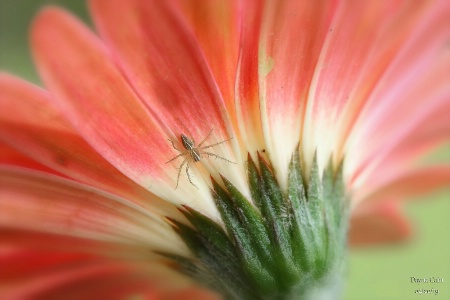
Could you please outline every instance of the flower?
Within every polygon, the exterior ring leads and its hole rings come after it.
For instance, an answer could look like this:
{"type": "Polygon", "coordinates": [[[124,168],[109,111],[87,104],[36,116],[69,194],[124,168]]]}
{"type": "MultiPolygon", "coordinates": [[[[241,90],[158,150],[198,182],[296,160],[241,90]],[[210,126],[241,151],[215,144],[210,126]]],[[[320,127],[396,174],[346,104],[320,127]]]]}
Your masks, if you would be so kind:
{"type": "Polygon", "coordinates": [[[150,297],[214,297],[206,292],[191,289],[195,281],[230,298],[284,298],[335,293],[345,264],[345,250],[349,208],[353,216],[350,240],[356,243],[392,241],[408,235],[408,227],[398,204],[386,201],[425,192],[450,183],[450,165],[422,166],[416,160],[449,139],[450,4],[446,1],[400,2],[363,1],[228,1],[94,1],[89,2],[98,36],[65,11],[47,7],[36,18],[30,35],[34,54],[46,91],[4,73],[0,78],[0,140],[1,144],[0,257],[2,264],[0,295],[5,298],[48,297],[121,297],[139,295],[150,297]],[[191,280],[166,266],[191,275],[191,280]]]}

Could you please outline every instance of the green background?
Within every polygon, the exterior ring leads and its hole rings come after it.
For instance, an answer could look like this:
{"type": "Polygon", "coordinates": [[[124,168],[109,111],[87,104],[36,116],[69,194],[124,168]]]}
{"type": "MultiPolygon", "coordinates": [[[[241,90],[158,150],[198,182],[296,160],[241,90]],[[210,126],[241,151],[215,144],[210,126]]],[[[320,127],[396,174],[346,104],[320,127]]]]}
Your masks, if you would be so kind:
{"type": "MultiPolygon", "coordinates": [[[[352,249],[350,256],[348,278],[344,299],[450,299],[450,190],[448,189],[416,200],[406,206],[406,212],[413,224],[415,235],[412,239],[400,245],[390,246],[379,246],[374,248],[352,249]],[[444,279],[443,283],[417,285],[410,282],[412,276],[419,278],[439,277],[444,279]],[[439,289],[439,294],[418,295],[413,292],[419,288],[432,288],[439,289]]],[[[30,22],[38,10],[46,4],[56,4],[67,8],[89,23],[89,19],[84,1],[70,0],[50,1],[40,0],[36,1],[30,0],[0,0],[0,69],[39,83],[39,79],[33,65],[27,39],[30,22]]],[[[450,146],[447,146],[434,154],[431,159],[449,161],[450,146]]]]}

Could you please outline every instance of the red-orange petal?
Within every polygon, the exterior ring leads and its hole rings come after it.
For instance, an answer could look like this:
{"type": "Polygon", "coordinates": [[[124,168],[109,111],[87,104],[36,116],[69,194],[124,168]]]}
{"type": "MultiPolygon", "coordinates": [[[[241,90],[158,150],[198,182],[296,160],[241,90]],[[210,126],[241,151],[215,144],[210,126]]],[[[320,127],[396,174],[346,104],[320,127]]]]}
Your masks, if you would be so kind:
{"type": "Polygon", "coordinates": [[[107,159],[114,160],[130,157],[129,161],[121,169],[132,169],[136,172],[143,173],[149,172],[153,176],[161,175],[160,168],[157,161],[166,159],[162,154],[170,148],[161,140],[164,136],[159,128],[155,126],[146,109],[112,62],[107,50],[93,34],[82,24],[72,16],[61,10],[54,8],[48,8],[40,13],[33,24],[32,37],[32,44],[36,61],[43,79],[50,90],[55,96],[51,98],[73,124],[95,149],[100,148],[107,159]],[[145,144],[153,146],[145,152],[145,144]],[[83,74],[74,81],[74,74],[83,74]]]}
{"type": "Polygon", "coordinates": [[[450,75],[450,54],[448,50],[447,43],[450,36],[450,6],[448,1],[423,2],[423,7],[412,5],[411,15],[407,18],[411,21],[406,23],[406,28],[415,28],[405,36],[400,36],[401,46],[396,51],[396,55],[389,59],[389,65],[385,70],[359,110],[349,111],[348,115],[355,117],[346,147],[348,156],[353,158],[347,162],[354,176],[367,178],[377,165],[387,160],[389,156],[397,145],[414,135],[416,129],[422,126],[429,126],[428,122],[441,122],[428,118],[438,110],[443,110],[449,112],[448,98],[450,94],[448,79],[450,75]]]}
{"type": "Polygon", "coordinates": [[[171,229],[160,217],[129,201],[79,183],[52,175],[35,172],[29,170],[4,167],[0,169],[0,226],[7,228],[36,231],[46,233],[63,234],[76,237],[120,243],[139,246],[177,250],[183,248],[181,242],[171,229]]]}
{"type": "MultiPolygon", "coordinates": [[[[185,203],[197,208],[214,217],[217,213],[207,187],[199,190],[190,184],[183,184],[179,189],[185,193],[177,193],[174,188],[178,170],[164,163],[174,156],[174,151],[167,139],[167,132],[156,121],[134,91],[112,60],[110,51],[80,22],[66,12],[53,8],[47,8],[37,17],[33,25],[32,42],[36,61],[44,81],[49,89],[56,96],[51,98],[86,141],[110,163],[130,178],[159,197],[178,204],[185,203]],[[81,74],[75,81],[73,74],[81,74]]],[[[197,182],[198,186],[205,186],[205,182],[197,182]]]]}
{"type": "Polygon", "coordinates": [[[51,169],[22,154],[22,153],[18,151],[2,141],[0,141],[0,165],[6,165],[26,168],[54,174],[62,175],[51,169]]]}
{"type": "Polygon", "coordinates": [[[336,1],[266,1],[262,18],[262,25],[258,48],[258,72],[260,92],[260,102],[265,141],[268,153],[274,166],[279,181],[287,188],[288,167],[292,153],[300,141],[308,92],[315,73],[324,42],[329,33],[331,19],[336,10],[336,1]]]}
{"type": "MultiPolygon", "coordinates": [[[[209,150],[214,153],[237,163],[236,165],[227,163],[219,159],[204,159],[202,163],[214,177],[219,177],[219,173],[225,176],[245,193],[249,195],[242,162],[246,159],[245,153],[241,156],[237,137],[234,133],[222,94],[198,41],[176,2],[136,0],[126,1],[115,0],[106,2],[94,0],[90,2],[94,19],[100,33],[112,51],[125,76],[161,126],[167,129],[171,139],[177,140],[181,134],[190,135],[198,143],[204,139],[212,129],[212,133],[205,145],[210,145],[231,138],[231,140],[209,150]],[[127,28],[126,32],[121,28],[127,28]]],[[[175,157],[178,153],[173,150],[168,152],[175,157]]],[[[227,51],[222,51],[223,56],[227,51]]],[[[208,181],[208,176],[203,180],[208,181]]]]}
{"type": "Polygon", "coordinates": [[[360,155],[372,161],[391,139],[384,135],[414,121],[414,116],[401,112],[397,108],[415,103],[430,103],[434,100],[413,94],[414,86],[426,80],[429,69],[433,67],[439,52],[445,52],[445,45],[449,32],[448,27],[450,18],[448,1],[424,1],[419,4],[401,1],[382,2],[378,1],[362,1],[355,4],[344,1],[332,24],[333,29],[325,44],[310,93],[307,112],[306,129],[303,142],[309,146],[307,157],[312,157],[317,146],[319,165],[325,165],[332,151],[336,161],[344,156],[352,158],[347,163],[358,163],[360,155]],[[345,148],[348,135],[359,134],[359,143],[345,148]],[[375,143],[376,137],[363,129],[367,126],[377,129],[380,143],[375,143]],[[353,14],[356,9],[359,13],[353,14]]]}
{"type": "MultiPolygon", "coordinates": [[[[181,294],[193,288],[191,284],[180,279],[176,274],[157,264],[151,265],[145,263],[140,265],[135,262],[128,261],[112,260],[94,255],[81,254],[72,251],[66,252],[56,252],[31,249],[23,249],[19,247],[5,247],[0,248],[0,260],[2,267],[0,274],[0,298],[5,299],[123,299],[135,296],[145,299],[163,299],[174,294],[181,294]]],[[[198,293],[198,295],[207,296],[207,293],[198,293]]]]}
{"type": "MultiPolygon", "coordinates": [[[[86,142],[71,126],[56,109],[50,99],[50,93],[19,79],[5,74],[0,74],[0,107],[0,139],[32,159],[68,177],[122,196],[126,196],[130,199],[142,202],[152,199],[152,195],[125,176],[110,164],[91,147],[86,142]]],[[[160,200],[158,205],[165,205],[160,200]]],[[[158,202],[155,198],[152,202],[158,202]]]]}
{"type": "Polygon", "coordinates": [[[224,100],[231,119],[236,127],[235,104],[235,81],[238,63],[238,56],[241,44],[240,38],[240,34],[244,27],[242,23],[242,15],[246,10],[242,7],[248,3],[237,0],[223,1],[205,1],[189,0],[175,2],[179,8],[182,15],[192,27],[192,31],[199,45],[224,100]]]}
{"type": "Polygon", "coordinates": [[[405,217],[404,217],[398,204],[393,202],[385,202],[381,205],[373,205],[369,207],[361,207],[353,214],[350,225],[349,242],[352,246],[367,246],[379,244],[387,244],[402,241],[409,237],[411,233],[410,225],[405,217]]]}
{"type": "Polygon", "coordinates": [[[419,168],[405,171],[404,172],[391,177],[387,180],[380,182],[378,186],[370,187],[373,189],[362,190],[357,194],[355,196],[355,201],[359,202],[360,201],[369,202],[380,201],[384,199],[388,199],[393,197],[402,199],[419,196],[444,187],[450,187],[450,165],[439,165],[419,168]]]}
{"type": "Polygon", "coordinates": [[[235,88],[236,93],[234,107],[241,138],[241,142],[243,146],[255,159],[256,151],[265,149],[261,116],[258,74],[258,61],[259,41],[264,3],[264,1],[242,1],[240,48],[236,75],[235,88]]]}
{"type": "Polygon", "coordinates": [[[158,1],[136,0],[124,1],[116,0],[104,2],[94,0],[90,2],[93,16],[100,33],[112,50],[116,60],[130,83],[141,98],[161,123],[165,125],[172,133],[174,138],[183,133],[191,134],[197,140],[201,140],[212,128],[216,137],[224,139],[232,134],[223,99],[212,73],[193,33],[174,3],[170,1],[158,1]]]}
{"type": "Polygon", "coordinates": [[[150,260],[157,257],[149,253],[148,248],[137,245],[127,244],[115,241],[99,240],[75,236],[63,233],[54,233],[39,231],[39,223],[36,228],[24,229],[12,228],[15,226],[0,226],[0,235],[1,245],[10,245],[16,247],[38,251],[48,251],[61,253],[64,252],[75,252],[89,255],[93,254],[118,259],[129,259],[134,260],[139,259],[150,260]]]}
{"type": "MultiPolygon", "coordinates": [[[[383,130],[386,134],[386,140],[384,144],[378,141],[378,146],[373,145],[374,149],[378,149],[378,152],[371,149],[372,155],[371,159],[367,158],[364,162],[359,162],[359,170],[353,174],[353,178],[351,184],[355,190],[362,190],[373,189],[388,182],[393,178],[397,177],[409,169],[415,163],[413,162],[432,149],[449,140],[450,136],[450,118],[448,118],[450,111],[450,88],[447,89],[438,99],[432,98],[429,100],[434,102],[425,106],[418,105],[415,116],[410,116],[412,120],[407,122],[402,123],[405,127],[397,126],[388,132],[387,127],[383,130]]],[[[358,165],[358,157],[353,157],[356,161],[358,165]]],[[[355,162],[350,160],[349,164],[355,164],[355,162]]],[[[351,152],[355,155],[355,150],[351,152]]],[[[370,144],[371,140],[366,143],[370,144]]]]}

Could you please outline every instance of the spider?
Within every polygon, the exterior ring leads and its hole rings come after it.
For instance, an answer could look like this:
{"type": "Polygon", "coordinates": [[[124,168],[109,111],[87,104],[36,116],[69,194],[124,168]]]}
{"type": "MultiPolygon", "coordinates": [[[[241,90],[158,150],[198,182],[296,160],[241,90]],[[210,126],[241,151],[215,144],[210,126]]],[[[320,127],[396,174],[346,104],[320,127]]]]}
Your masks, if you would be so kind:
{"type": "Polygon", "coordinates": [[[178,169],[177,181],[175,189],[177,189],[181,172],[184,165],[186,164],[186,172],[189,182],[198,189],[198,187],[192,182],[191,176],[189,172],[190,162],[194,161],[194,163],[200,161],[202,158],[202,154],[220,159],[226,161],[230,163],[237,164],[216,154],[206,151],[202,150],[213,147],[226,142],[232,139],[232,138],[213,144],[202,147],[202,146],[212,133],[213,129],[207,135],[196,147],[195,140],[181,133],[181,140],[183,147],[187,150],[181,150],[177,148],[174,142],[170,139],[168,139],[171,143],[174,149],[181,153],[166,162],[166,164],[171,162],[180,157],[187,155],[187,159],[186,157],[178,169]]]}

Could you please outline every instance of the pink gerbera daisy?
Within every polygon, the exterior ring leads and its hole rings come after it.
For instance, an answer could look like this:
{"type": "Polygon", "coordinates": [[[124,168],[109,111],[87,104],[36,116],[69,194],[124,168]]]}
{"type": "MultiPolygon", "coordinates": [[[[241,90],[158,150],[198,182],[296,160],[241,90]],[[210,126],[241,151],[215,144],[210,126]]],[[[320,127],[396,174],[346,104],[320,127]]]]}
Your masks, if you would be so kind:
{"type": "Polygon", "coordinates": [[[450,185],[450,165],[419,165],[417,160],[450,138],[450,1],[205,1],[93,0],[89,2],[96,33],[60,8],[46,8],[37,16],[32,27],[31,42],[36,64],[46,88],[40,88],[7,74],[0,75],[0,298],[13,299],[125,298],[130,297],[207,299],[220,295],[228,299],[326,299],[339,297],[345,272],[348,235],[351,243],[387,242],[406,237],[409,229],[399,210],[398,202],[387,202],[450,185]]]}

